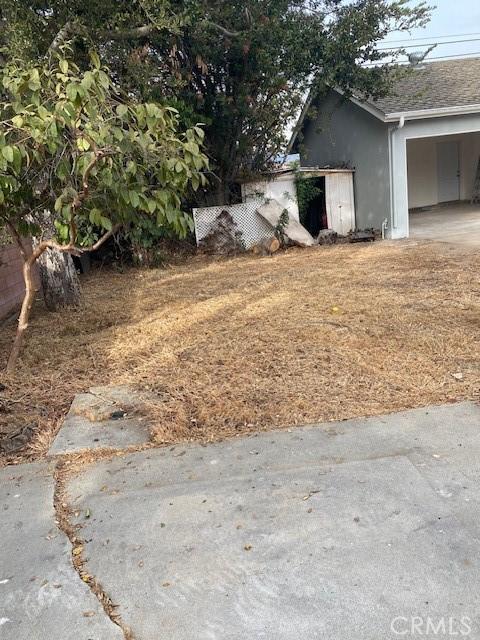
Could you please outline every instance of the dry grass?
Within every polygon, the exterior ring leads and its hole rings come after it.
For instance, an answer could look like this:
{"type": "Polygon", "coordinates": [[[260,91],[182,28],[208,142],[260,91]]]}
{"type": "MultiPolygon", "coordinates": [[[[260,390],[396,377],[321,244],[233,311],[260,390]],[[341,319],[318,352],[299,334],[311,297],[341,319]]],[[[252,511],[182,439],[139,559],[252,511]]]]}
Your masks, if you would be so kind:
{"type": "MultiPolygon", "coordinates": [[[[479,397],[480,375],[480,257],[474,253],[460,253],[442,245],[410,243],[378,243],[294,250],[268,258],[241,257],[218,261],[197,258],[168,270],[114,272],[91,275],[84,283],[84,307],[81,312],[65,311],[51,316],[38,304],[17,376],[2,381],[8,386],[0,397],[21,401],[7,405],[11,413],[0,415],[3,423],[39,422],[39,432],[34,451],[43,454],[76,392],[95,384],[133,383],[159,391],[159,402],[154,408],[156,441],[212,440],[242,432],[389,412],[417,406],[479,397]]],[[[0,360],[5,361],[13,330],[4,328],[0,337],[0,360]]]]}

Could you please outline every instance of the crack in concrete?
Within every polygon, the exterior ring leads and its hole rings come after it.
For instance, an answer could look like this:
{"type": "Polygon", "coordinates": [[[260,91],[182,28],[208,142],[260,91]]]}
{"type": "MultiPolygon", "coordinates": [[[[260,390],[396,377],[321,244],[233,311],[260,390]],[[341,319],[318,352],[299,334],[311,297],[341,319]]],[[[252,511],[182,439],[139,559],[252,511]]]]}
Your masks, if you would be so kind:
{"type": "Polygon", "coordinates": [[[67,536],[72,546],[71,558],[73,566],[81,581],[85,583],[98,600],[104,611],[111,621],[120,628],[123,633],[125,640],[135,640],[132,630],[124,623],[120,615],[116,610],[119,605],[114,604],[111,599],[95,576],[90,575],[85,569],[86,560],[83,554],[85,542],[79,534],[80,525],[72,525],[71,518],[73,511],[68,502],[68,494],[66,488],[66,481],[73,469],[65,467],[64,461],[60,460],[55,467],[54,474],[54,507],[57,527],[67,536]]]}

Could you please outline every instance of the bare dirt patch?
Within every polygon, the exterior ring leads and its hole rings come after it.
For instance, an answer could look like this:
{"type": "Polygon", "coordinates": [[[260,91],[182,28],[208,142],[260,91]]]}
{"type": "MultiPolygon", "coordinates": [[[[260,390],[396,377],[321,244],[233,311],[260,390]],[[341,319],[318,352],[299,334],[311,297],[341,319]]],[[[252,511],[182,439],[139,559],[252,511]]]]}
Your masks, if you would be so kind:
{"type": "MultiPolygon", "coordinates": [[[[131,383],[158,392],[158,401],[150,406],[157,443],[171,443],[192,440],[208,441],[249,431],[378,414],[426,405],[480,397],[480,257],[476,252],[464,253],[436,243],[384,243],[293,249],[268,258],[242,257],[220,260],[197,258],[169,269],[94,273],[83,282],[84,302],[82,310],[49,314],[38,304],[16,376],[0,379],[6,388],[0,393],[0,431],[33,424],[37,433],[31,455],[43,455],[76,393],[95,385],[131,383]]],[[[5,363],[14,327],[7,325],[0,334],[0,366],[5,363]]]]}

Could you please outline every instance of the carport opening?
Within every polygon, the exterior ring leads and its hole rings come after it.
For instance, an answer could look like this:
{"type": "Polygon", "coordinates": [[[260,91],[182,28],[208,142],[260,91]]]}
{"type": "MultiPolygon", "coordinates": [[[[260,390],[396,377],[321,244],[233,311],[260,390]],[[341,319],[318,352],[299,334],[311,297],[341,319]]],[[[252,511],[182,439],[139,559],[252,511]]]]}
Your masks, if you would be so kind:
{"type": "Polygon", "coordinates": [[[408,196],[410,232],[411,237],[442,240],[449,241],[455,234],[464,232],[472,225],[471,229],[480,235],[480,131],[466,134],[414,139],[407,141],[408,196]]]}

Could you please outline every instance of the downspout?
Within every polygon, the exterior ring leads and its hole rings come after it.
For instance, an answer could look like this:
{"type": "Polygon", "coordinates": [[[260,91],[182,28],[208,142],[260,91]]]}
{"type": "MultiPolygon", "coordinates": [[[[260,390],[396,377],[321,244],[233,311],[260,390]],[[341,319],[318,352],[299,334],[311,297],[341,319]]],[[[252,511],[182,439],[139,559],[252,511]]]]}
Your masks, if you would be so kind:
{"type": "MultiPolygon", "coordinates": [[[[398,125],[389,129],[389,180],[391,213],[392,223],[392,233],[394,228],[397,228],[397,214],[396,210],[393,184],[394,186],[393,159],[393,136],[396,131],[402,129],[405,124],[405,117],[402,115],[399,120],[398,125]]],[[[382,224],[382,236],[384,238],[385,230],[388,226],[388,220],[382,224]]]]}

